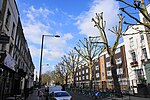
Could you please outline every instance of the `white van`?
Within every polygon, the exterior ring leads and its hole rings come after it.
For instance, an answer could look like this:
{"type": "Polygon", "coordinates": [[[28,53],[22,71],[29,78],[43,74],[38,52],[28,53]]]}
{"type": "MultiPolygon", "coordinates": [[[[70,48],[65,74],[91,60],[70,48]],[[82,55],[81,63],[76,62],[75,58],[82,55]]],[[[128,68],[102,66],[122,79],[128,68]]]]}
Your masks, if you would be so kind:
{"type": "Polygon", "coordinates": [[[49,90],[49,94],[50,94],[55,91],[62,91],[62,86],[58,85],[54,86],[48,86],[49,90]]]}

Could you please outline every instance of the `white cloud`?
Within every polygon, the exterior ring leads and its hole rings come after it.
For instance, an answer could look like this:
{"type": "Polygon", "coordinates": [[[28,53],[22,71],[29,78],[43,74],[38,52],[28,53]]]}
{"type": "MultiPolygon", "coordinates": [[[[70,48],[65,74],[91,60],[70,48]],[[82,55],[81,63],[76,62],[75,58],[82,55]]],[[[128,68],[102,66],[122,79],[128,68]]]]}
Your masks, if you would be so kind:
{"type": "Polygon", "coordinates": [[[26,38],[33,43],[37,44],[41,44],[41,41],[40,43],[42,34],[49,34],[48,30],[49,32],[49,27],[44,24],[40,22],[36,22],[38,23],[32,23],[34,24],[28,23],[24,23],[24,31],[26,35],[26,38]]]}
{"type": "Polygon", "coordinates": [[[65,35],[64,33],[63,39],[66,39],[64,40],[69,39],[67,40],[72,39],[73,39],[73,37],[71,33],[66,33],[65,35]]]}
{"type": "Polygon", "coordinates": [[[103,12],[104,14],[104,19],[106,20],[107,24],[107,25],[106,29],[110,28],[111,30],[112,25],[116,24],[117,22],[118,24],[118,19],[117,15],[119,12],[119,6],[118,2],[117,2],[114,0],[94,0],[89,10],[85,12],[84,12],[79,16],[77,18],[76,26],[77,24],[79,31],[80,29],[80,34],[84,34],[88,36],[99,35],[99,33],[97,29],[97,28],[94,27],[94,23],[92,22],[91,21],[92,18],[95,17],[95,13],[99,13],[103,12]]]}
{"type": "MultiPolygon", "coordinates": [[[[38,57],[40,57],[41,41],[42,35],[51,35],[51,37],[45,36],[44,39],[43,58],[43,63],[45,63],[44,61],[56,61],[60,60],[61,57],[65,54],[65,50],[70,47],[67,47],[67,40],[69,40],[73,38],[72,34],[70,33],[63,34],[58,32],[55,33],[62,36],[60,38],[52,37],[53,34],[51,34],[52,32],[50,31],[51,26],[45,21],[44,21],[40,19],[45,18],[47,20],[51,14],[55,14],[53,12],[45,8],[40,7],[40,8],[37,9],[32,6],[28,9],[30,10],[25,11],[26,15],[27,16],[25,20],[23,20],[23,27],[25,35],[30,44],[29,45],[31,52],[31,54],[34,59],[38,57]]],[[[54,23],[55,23],[55,21],[51,21],[54,23]]],[[[46,67],[45,68],[46,70],[46,67]]]]}
{"type": "Polygon", "coordinates": [[[44,8],[40,7],[39,9],[34,8],[34,6],[32,6],[28,9],[30,10],[25,11],[27,10],[24,10],[24,14],[25,12],[29,20],[30,18],[30,21],[35,22],[36,21],[35,18],[40,17],[46,18],[51,14],[52,15],[56,14],[52,11],[47,9],[48,8],[44,8]]]}

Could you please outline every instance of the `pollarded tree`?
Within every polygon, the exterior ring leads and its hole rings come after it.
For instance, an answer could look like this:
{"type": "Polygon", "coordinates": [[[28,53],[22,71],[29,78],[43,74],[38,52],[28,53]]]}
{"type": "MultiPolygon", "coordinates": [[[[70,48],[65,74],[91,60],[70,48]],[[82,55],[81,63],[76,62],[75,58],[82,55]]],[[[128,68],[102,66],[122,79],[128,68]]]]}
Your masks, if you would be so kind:
{"type": "Polygon", "coordinates": [[[66,78],[68,74],[68,69],[65,65],[64,67],[64,62],[60,62],[62,63],[57,63],[59,64],[55,66],[55,70],[58,77],[61,77],[59,78],[63,81],[60,83],[64,84],[64,80],[67,84],[67,78],[66,78]]]}
{"type": "Polygon", "coordinates": [[[112,30],[109,29],[111,33],[115,34],[116,37],[113,38],[116,38],[114,43],[110,48],[109,46],[108,39],[106,35],[105,27],[106,25],[106,21],[104,21],[103,17],[103,13],[97,14],[96,12],[96,17],[94,18],[92,18],[92,20],[99,31],[100,35],[100,39],[101,39],[103,44],[105,45],[107,53],[109,54],[110,58],[111,69],[113,81],[114,81],[114,89],[120,93],[121,93],[121,90],[120,85],[118,81],[118,78],[115,64],[115,60],[114,58],[115,52],[117,48],[119,41],[120,37],[121,38],[123,31],[122,33],[123,18],[121,14],[118,15],[119,19],[119,25],[115,27],[112,28],[112,30]]]}
{"type": "Polygon", "coordinates": [[[130,25],[142,25],[146,27],[146,29],[149,29],[147,30],[143,30],[135,29],[139,32],[135,33],[132,34],[134,34],[146,32],[144,33],[148,33],[150,29],[150,15],[149,15],[145,4],[145,0],[133,0],[132,4],[131,2],[129,3],[124,0],[116,0],[124,4],[125,6],[126,7],[121,7],[120,10],[124,13],[130,17],[128,18],[130,18],[136,22],[137,23],[133,23],[125,21],[124,23],[130,25]],[[139,15],[139,11],[143,17],[143,21],[139,19],[137,15],[139,15]],[[135,12],[130,12],[130,11],[134,11],[135,12]]]}
{"type": "Polygon", "coordinates": [[[43,74],[41,75],[42,79],[42,84],[46,84],[49,83],[50,79],[50,76],[49,75],[45,73],[46,74],[43,74]]]}
{"type": "Polygon", "coordinates": [[[70,51],[67,58],[64,54],[64,56],[62,58],[69,70],[71,74],[71,79],[73,76],[73,85],[75,88],[76,84],[76,76],[75,78],[79,65],[83,64],[82,63],[82,60],[80,56],[78,55],[80,54],[76,54],[72,49],[71,53],[70,51]]]}
{"type": "Polygon", "coordinates": [[[60,76],[59,78],[55,70],[51,71],[47,71],[46,74],[49,75],[50,79],[49,77],[49,84],[60,83],[61,81],[60,80],[60,76]]]}
{"type": "Polygon", "coordinates": [[[88,65],[90,77],[89,80],[90,78],[89,87],[90,85],[90,89],[92,89],[92,68],[94,64],[95,58],[96,60],[103,51],[105,47],[103,45],[99,44],[95,44],[91,43],[94,41],[95,42],[101,40],[97,38],[85,38],[84,41],[79,40],[79,41],[76,48],[75,46],[74,48],[77,52],[83,59],[88,65]]]}

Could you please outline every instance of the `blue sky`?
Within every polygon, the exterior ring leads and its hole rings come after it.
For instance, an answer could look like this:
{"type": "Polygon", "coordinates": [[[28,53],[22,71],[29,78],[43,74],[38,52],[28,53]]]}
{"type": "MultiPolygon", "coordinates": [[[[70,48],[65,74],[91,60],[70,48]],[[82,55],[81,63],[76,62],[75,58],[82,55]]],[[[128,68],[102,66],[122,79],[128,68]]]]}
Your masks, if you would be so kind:
{"type": "MultiPolygon", "coordinates": [[[[70,51],[74,49],[72,48],[77,45],[78,40],[88,36],[94,36],[99,35],[98,30],[92,26],[95,24],[91,22],[92,17],[94,17],[96,12],[97,13],[104,12],[104,17],[107,22],[107,24],[106,31],[109,27],[110,28],[118,23],[118,19],[117,14],[120,13],[118,7],[119,9],[120,4],[114,0],[17,0],[17,3],[22,23],[25,36],[27,40],[32,57],[34,63],[38,73],[39,71],[39,60],[40,56],[41,38],[42,34],[48,34],[53,35],[57,34],[61,36],[60,38],[49,37],[45,37],[44,42],[44,46],[43,65],[42,72],[44,72],[48,70],[53,70],[55,65],[61,61],[61,57],[66,54],[70,51]],[[44,65],[49,64],[49,67],[44,65]]],[[[114,36],[112,34],[108,34],[109,39],[111,44],[112,40],[114,40],[114,36]]]]}

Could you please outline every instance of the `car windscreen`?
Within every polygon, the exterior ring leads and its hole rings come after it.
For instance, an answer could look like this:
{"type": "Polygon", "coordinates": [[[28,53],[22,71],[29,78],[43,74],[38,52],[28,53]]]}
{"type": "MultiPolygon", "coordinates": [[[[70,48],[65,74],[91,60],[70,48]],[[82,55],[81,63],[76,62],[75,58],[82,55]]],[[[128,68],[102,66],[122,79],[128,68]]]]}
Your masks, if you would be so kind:
{"type": "Polygon", "coordinates": [[[55,95],[55,97],[59,97],[70,96],[67,92],[56,92],[55,95]]]}

